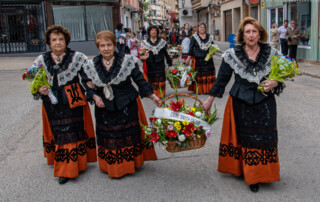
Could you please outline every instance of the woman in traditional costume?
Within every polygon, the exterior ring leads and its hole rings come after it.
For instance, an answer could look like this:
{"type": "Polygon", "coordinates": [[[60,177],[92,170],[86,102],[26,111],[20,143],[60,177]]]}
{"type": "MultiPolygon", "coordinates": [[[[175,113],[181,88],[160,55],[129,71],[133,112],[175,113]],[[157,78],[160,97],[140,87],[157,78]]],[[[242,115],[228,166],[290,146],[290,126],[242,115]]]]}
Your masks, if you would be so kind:
{"type": "MultiPolygon", "coordinates": [[[[210,90],[214,84],[216,78],[215,73],[215,68],[212,56],[208,62],[204,60],[209,51],[210,46],[214,43],[212,35],[206,33],[206,26],[203,22],[199,27],[198,33],[193,35],[190,40],[190,47],[188,55],[189,55],[185,63],[189,65],[191,58],[194,57],[195,59],[195,65],[194,67],[197,72],[197,74],[195,78],[198,86],[198,94],[208,94],[210,90]]],[[[195,81],[191,86],[189,86],[188,90],[195,92],[197,91],[195,81]]]]}
{"type": "MultiPolygon", "coordinates": [[[[155,95],[161,98],[160,88],[164,97],[165,95],[166,84],[165,61],[165,57],[169,66],[173,65],[172,64],[172,60],[168,54],[167,49],[167,45],[166,41],[158,37],[159,34],[156,26],[150,26],[147,32],[150,37],[141,42],[141,46],[145,48],[148,51],[144,54],[146,55],[139,58],[145,60],[146,64],[146,69],[144,69],[145,78],[147,78],[149,83],[153,86],[155,95]]],[[[141,56],[141,51],[139,55],[141,56]]]]}
{"type": "Polygon", "coordinates": [[[261,24],[251,17],[247,17],[241,22],[237,36],[238,45],[224,53],[222,62],[215,85],[210,91],[210,95],[203,105],[204,110],[209,110],[215,97],[221,98],[224,94],[225,88],[234,72],[235,78],[225,110],[220,144],[219,155],[218,171],[224,173],[230,173],[237,176],[244,175],[245,182],[250,185],[251,191],[258,192],[259,188],[259,183],[268,183],[280,180],[280,171],[277,144],[278,143],[277,126],[277,116],[275,96],[280,94],[285,85],[274,80],[266,80],[265,78],[270,71],[271,56],[276,55],[281,55],[278,51],[263,43],[268,39],[267,33],[261,24]],[[264,87],[264,94],[256,90],[259,84],[264,87]]]}
{"type": "MultiPolygon", "coordinates": [[[[41,87],[38,91],[43,101],[42,111],[43,127],[43,139],[44,155],[47,159],[47,163],[54,166],[54,176],[59,178],[59,183],[64,185],[69,179],[78,177],[79,172],[86,170],[87,166],[87,162],[96,162],[97,158],[96,155],[95,136],[91,114],[88,103],[85,98],[83,88],[80,84],[79,76],[82,72],[83,66],[86,62],[87,58],[84,54],[72,50],[67,47],[70,41],[70,31],[59,25],[53,25],[46,30],[45,39],[51,50],[37,57],[34,63],[38,65],[43,65],[45,69],[51,89],[58,101],[58,104],[52,104],[48,96],[50,90],[45,86],[41,87]]],[[[86,77],[81,79],[85,81],[86,77]]]]}
{"type": "Polygon", "coordinates": [[[151,98],[156,105],[159,105],[161,100],[153,93],[153,89],[151,85],[147,83],[139,69],[138,63],[141,63],[139,59],[134,56],[128,55],[123,56],[115,52],[116,42],[116,37],[111,31],[100,31],[95,38],[95,42],[100,54],[92,60],[89,60],[84,70],[86,74],[93,82],[87,82],[87,99],[95,102],[96,133],[98,148],[98,159],[100,170],[107,173],[112,178],[119,178],[125,175],[135,173],[135,168],[141,167],[146,160],[157,160],[157,156],[153,147],[146,147],[144,140],[145,135],[139,123],[146,125],[147,121],[141,101],[138,95],[151,98]],[[132,83],[131,78],[139,89],[139,93],[132,83]]]}

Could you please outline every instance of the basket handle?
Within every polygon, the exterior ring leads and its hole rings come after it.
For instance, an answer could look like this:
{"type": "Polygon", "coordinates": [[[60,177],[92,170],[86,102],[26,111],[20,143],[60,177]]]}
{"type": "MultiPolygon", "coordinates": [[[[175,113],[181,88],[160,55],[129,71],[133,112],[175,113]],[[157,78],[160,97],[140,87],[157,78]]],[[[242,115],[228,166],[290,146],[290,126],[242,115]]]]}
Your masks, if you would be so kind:
{"type": "MultiPolygon", "coordinates": [[[[176,93],[174,94],[173,94],[163,99],[160,104],[159,107],[161,107],[165,102],[166,101],[171,98],[177,96],[183,96],[192,98],[199,102],[202,107],[203,102],[198,98],[192,95],[184,93],[176,93]]],[[[207,113],[205,114],[209,116],[210,115],[206,112],[204,113],[207,113]]]]}

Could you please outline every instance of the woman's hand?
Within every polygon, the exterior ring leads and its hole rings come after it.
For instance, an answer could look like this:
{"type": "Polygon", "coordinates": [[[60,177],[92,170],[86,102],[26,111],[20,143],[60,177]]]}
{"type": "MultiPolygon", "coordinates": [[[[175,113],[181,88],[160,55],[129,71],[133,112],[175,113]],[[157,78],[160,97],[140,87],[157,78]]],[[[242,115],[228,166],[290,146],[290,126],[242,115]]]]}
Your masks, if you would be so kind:
{"type": "Polygon", "coordinates": [[[159,107],[160,107],[161,101],[161,99],[154,94],[153,94],[150,96],[148,97],[151,98],[155,105],[159,107]]]}
{"type": "Polygon", "coordinates": [[[144,53],[145,54],[139,57],[143,60],[146,60],[149,56],[149,52],[147,51],[144,53]]]}
{"type": "Polygon", "coordinates": [[[47,86],[43,86],[38,89],[38,93],[42,94],[43,95],[48,95],[49,93],[49,88],[47,86]]]}
{"type": "Polygon", "coordinates": [[[214,97],[213,96],[209,96],[207,99],[202,105],[203,110],[207,113],[209,113],[210,110],[212,106],[213,100],[214,102],[214,97]]]}
{"type": "Polygon", "coordinates": [[[104,108],[105,107],[104,103],[101,98],[101,97],[97,95],[93,95],[93,100],[94,100],[96,105],[100,108],[104,108]]]}
{"type": "Polygon", "coordinates": [[[277,87],[278,83],[277,81],[273,80],[267,80],[263,81],[260,85],[260,86],[264,87],[264,92],[268,92],[274,88],[277,87]]]}
{"type": "Polygon", "coordinates": [[[185,62],[185,65],[189,65],[190,61],[190,59],[188,57],[185,62]]]}
{"type": "Polygon", "coordinates": [[[95,86],[92,81],[89,81],[86,83],[89,88],[94,89],[95,89],[95,86]]]}

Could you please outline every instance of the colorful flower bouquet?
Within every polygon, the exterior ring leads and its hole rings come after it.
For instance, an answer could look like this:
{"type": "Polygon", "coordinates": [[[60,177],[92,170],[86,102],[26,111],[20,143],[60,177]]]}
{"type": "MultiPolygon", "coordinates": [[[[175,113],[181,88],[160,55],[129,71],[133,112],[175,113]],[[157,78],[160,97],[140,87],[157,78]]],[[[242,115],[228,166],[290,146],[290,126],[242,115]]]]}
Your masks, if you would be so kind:
{"type": "MultiPolygon", "coordinates": [[[[271,61],[271,69],[269,75],[265,78],[268,80],[275,80],[278,82],[283,82],[289,78],[292,78],[296,76],[297,75],[301,74],[301,71],[295,60],[291,60],[289,57],[285,56],[272,56],[271,61]]],[[[257,88],[258,91],[263,93],[265,88],[259,85],[257,88]]]]}
{"type": "Polygon", "coordinates": [[[197,72],[190,66],[186,66],[182,63],[178,63],[177,65],[172,66],[168,68],[166,76],[167,76],[167,80],[168,80],[172,88],[183,88],[191,85],[195,78],[197,72]]]}
{"type": "Polygon", "coordinates": [[[50,99],[52,104],[57,104],[58,102],[57,98],[55,96],[50,88],[51,88],[49,84],[48,83],[46,73],[43,65],[37,65],[35,64],[29,68],[28,67],[24,73],[23,72],[22,78],[23,80],[27,80],[31,81],[30,88],[32,94],[34,95],[39,91],[37,90],[43,86],[47,86],[49,88],[49,92],[48,96],[50,99]]]}
{"type": "Polygon", "coordinates": [[[216,45],[211,45],[209,49],[209,52],[206,56],[204,60],[207,61],[209,61],[212,56],[213,55],[217,52],[220,52],[220,50],[218,46],[216,45]]]}
{"type": "Polygon", "coordinates": [[[216,115],[217,111],[215,107],[214,112],[207,114],[204,112],[201,106],[202,102],[197,98],[188,94],[177,93],[168,97],[163,100],[161,108],[156,108],[152,117],[149,118],[150,122],[150,126],[142,125],[142,127],[146,135],[145,139],[147,145],[157,144],[164,145],[169,152],[177,152],[200,148],[204,146],[206,140],[211,134],[211,125],[218,119],[216,115]],[[187,106],[184,99],[177,100],[176,102],[170,101],[169,105],[164,104],[165,100],[180,95],[194,98],[196,101],[192,107],[187,106]]]}
{"type": "Polygon", "coordinates": [[[182,46],[180,45],[176,46],[170,46],[170,50],[169,48],[168,52],[169,55],[172,59],[179,58],[182,51],[182,46]]]}

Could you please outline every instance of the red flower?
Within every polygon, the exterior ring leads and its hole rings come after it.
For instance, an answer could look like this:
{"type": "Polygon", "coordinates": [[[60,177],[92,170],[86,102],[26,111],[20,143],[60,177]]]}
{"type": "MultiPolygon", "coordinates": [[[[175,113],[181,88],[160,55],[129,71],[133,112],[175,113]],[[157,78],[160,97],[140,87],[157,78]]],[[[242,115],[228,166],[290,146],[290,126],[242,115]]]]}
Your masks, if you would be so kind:
{"type": "Polygon", "coordinates": [[[187,73],[189,74],[187,75],[191,77],[193,75],[191,73],[187,73]]]}
{"type": "Polygon", "coordinates": [[[179,51],[179,53],[182,53],[182,51],[179,51]]]}
{"type": "Polygon", "coordinates": [[[182,130],[182,131],[185,135],[187,139],[190,135],[193,135],[194,131],[198,130],[196,129],[198,128],[194,127],[192,121],[190,124],[185,126],[185,129],[182,130]]]}
{"type": "Polygon", "coordinates": [[[179,111],[183,104],[183,103],[178,100],[176,103],[173,101],[171,101],[171,106],[169,106],[171,110],[175,111],[179,111]]]}
{"type": "Polygon", "coordinates": [[[26,72],[24,72],[22,76],[22,79],[25,80],[26,72]]]}
{"type": "Polygon", "coordinates": [[[151,140],[149,141],[156,142],[161,138],[156,134],[158,133],[154,133],[154,132],[148,136],[151,137],[151,140]]]}
{"type": "Polygon", "coordinates": [[[186,114],[193,116],[194,118],[195,116],[193,112],[192,112],[190,112],[186,114]]]}
{"type": "Polygon", "coordinates": [[[158,118],[151,117],[150,116],[149,121],[153,122],[152,121],[157,119],[158,118]]]}
{"type": "Polygon", "coordinates": [[[176,74],[177,72],[176,68],[175,70],[172,71],[172,74],[176,74]]]}
{"type": "Polygon", "coordinates": [[[177,132],[173,131],[167,131],[166,134],[169,138],[173,138],[177,136],[177,132]]]}

